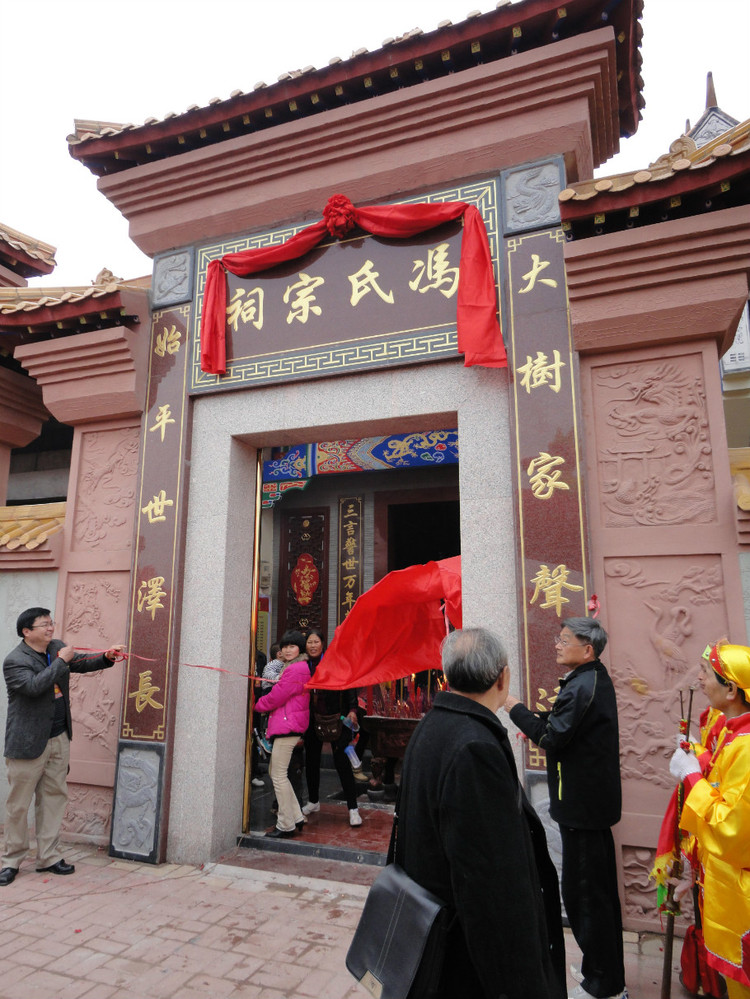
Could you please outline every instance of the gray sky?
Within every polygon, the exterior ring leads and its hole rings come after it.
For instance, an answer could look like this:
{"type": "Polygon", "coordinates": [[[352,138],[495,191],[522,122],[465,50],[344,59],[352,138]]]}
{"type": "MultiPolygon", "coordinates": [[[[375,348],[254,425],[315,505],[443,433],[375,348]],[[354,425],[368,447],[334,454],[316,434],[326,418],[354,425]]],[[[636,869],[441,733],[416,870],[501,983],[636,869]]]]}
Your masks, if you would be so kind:
{"type": "MultiPolygon", "coordinates": [[[[0,221],[57,247],[58,266],[50,277],[30,283],[52,285],[88,285],[104,265],[126,279],[150,273],[151,262],[128,240],[127,223],[96,189],[96,177],[69,157],[66,140],[76,117],[135,124],[227,96],[234,90],[250,91],[258,80],[272,85],[283,72],[308,66],[324,67],[332,56],[348,57],[358,48],[377,49],[386,38],[398,36],[418,26],[429,32],[442,20],[462,21],[473,8],[484,13],[494,8],[492,0],[272,0],[130,0],[105,4],[98,0],[3,0],[0,10],[3,82],[0,92],[0,221]]],[[[706,72],[712,69],[720,106],[740,121],[750,116],[750,61],[746,52],[750,30],[750,0],[645,0],[643,53],[646,108],[636,137],[622,141],[620,154],[596,172],[601,175],[644,166],[662,154],[683,131],[687,117],[694,124],[704,109],[706,72]]]]}

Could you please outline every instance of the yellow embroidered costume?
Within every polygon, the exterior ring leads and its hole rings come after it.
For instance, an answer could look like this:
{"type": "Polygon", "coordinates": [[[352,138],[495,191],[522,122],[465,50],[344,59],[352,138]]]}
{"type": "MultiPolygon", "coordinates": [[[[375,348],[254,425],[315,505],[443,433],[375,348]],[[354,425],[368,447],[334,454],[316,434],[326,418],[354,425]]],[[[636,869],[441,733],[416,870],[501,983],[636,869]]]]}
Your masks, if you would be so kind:
{"type": "Polygon", "coordinates": [[[707,650],[701,684],[712,706],[701,718],[701,743],[692,745],[701,770],[688,773],[684,780],[684,797],[680,826],[694,837],[693,843],[683,842],[683,848],[697,866],[704,939],[710,965],[727,978],[730,997],[750,995],[750,648],[721,644],[707,650]]]}

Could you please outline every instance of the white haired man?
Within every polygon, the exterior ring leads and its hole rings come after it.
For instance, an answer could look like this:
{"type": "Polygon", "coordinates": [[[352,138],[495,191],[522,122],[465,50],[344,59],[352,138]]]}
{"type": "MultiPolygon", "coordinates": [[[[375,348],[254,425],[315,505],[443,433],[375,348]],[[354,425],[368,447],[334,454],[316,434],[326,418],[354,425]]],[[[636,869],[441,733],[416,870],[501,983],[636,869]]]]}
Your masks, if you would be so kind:
{"type": "Polygon", "coordinates": [[[565,996],[564,950],[556,873],[548,855],[544,832],[520,785],[507,733],[496,714],[507,696],[510,674],[503,642],[486,629],[466,629],[449,634],[442,647],[443,669],[451,691],[439,691],[428,714],[419,724],[408,745],[402,770],[395,859],[412,878],[444,901],[457,912],[446,949],[439,993],[440,999],[488,999],[502,995],[510,999],[558,999],[565,996]]]}

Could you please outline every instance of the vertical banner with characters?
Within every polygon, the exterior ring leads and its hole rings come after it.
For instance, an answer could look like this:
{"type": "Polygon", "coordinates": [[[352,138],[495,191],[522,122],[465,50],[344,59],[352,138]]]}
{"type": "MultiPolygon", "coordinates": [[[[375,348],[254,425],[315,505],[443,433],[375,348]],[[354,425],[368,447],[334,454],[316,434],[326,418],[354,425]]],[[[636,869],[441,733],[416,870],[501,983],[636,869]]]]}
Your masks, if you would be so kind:
{"type": "Polygon", "coordinates": [[[111,855],[157,862],[160,848],[160,815],[165,779],[166,750],[175,695],[176,667],[173,663],[173,644],[176,627],[180,525],[188,433],[186,404],[189,304],[153,313],[147,395],[142,428],[140,485],[131,598],[127,659],[110,847],[111,855]]]}
{"type": "Polygon", "coordinates": [[[339,497],[338,574],[337,603],[337,624],[341,624],[362,592],[363,578],[363,553],[362,548],[363,510],[363,496],[339,497]]]}
{"type": "MultiPolygon", "coordinates": [[[[519,538],[521,621],[527,703],[532,710],[550,710],[556,697],[559,679],[553,642],[563,618],[587,614],[587,565],[576,393],[576,360],[570,331],[563,249],[565,233],[558,227],[505,239],[510,342],[509,365],[512,369],[519,538]]],[[[544,752],[529,744],[527,764],[532,770],[545,768],[544,752]]]]}

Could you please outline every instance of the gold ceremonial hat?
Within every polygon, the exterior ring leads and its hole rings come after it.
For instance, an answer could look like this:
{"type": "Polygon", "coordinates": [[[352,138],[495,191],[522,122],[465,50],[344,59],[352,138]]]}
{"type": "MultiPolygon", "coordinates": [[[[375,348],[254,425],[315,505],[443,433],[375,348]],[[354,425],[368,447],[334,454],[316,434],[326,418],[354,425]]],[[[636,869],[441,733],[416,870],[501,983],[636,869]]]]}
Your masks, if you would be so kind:
{"type": "Polygon", "coordinates": [[[704,654],[715,672],[725,679],[734,682],[744,693],[746,698],[750,703],[750,648],[743,646],[724,643],[718,643],[714,646],[708,648],[704,654]]]}

